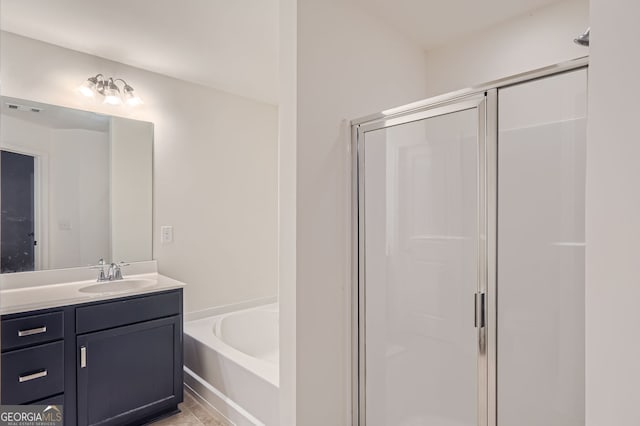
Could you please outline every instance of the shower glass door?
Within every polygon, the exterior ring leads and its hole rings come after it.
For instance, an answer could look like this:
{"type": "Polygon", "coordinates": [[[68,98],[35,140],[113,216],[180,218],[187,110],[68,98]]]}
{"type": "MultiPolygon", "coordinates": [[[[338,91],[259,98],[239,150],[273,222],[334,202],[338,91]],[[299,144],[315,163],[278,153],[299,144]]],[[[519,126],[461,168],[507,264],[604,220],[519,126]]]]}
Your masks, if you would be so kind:
{"type": "Polygon", "coordinates": [[[498,284],[499,288],[497,333],[498,339],[498,426],[585,426],[585,214],[587,118],[587,69],[581,69],[500,89],[499,123],[498,238],[498,284]]]}
{"type": "Polygon", "coordinates": [[[368,426],[482,426],[486,421],[486,337],[474,310],[474,294],[486,292],[486,240],[480,236],[485,234],[485,97],[481,96],[458,103],[360,127],[357,140],[358,168],[359,287],[358,291],[359,333],[359,423],[368,426]]]}

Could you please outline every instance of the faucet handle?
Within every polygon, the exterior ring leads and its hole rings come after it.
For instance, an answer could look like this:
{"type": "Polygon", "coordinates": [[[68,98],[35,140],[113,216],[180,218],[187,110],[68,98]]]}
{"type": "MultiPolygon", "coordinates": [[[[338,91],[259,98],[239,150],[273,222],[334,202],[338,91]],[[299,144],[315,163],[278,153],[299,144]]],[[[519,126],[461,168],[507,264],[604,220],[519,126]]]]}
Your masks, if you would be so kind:
{"type": "Polygon", "coordinates": [[[123,279],[121,268],[124,267],[130,266],[130,263],[125,263],[124,261],[120,261],[117,266],[116,269],[116,274],[115,279],[123,279]]]}
{"type": "Polygon", "coordinates": [[[117,280],[122,279],[120,268],[115,262],[112,262],[109,267],[107,279],[111,281],[113,280],[117,280]]]}
{"type": "Polygon", "coordinates": [[[89,266],[89,269],[97,269],[99,270],[99,274],[97,280],[97,282],[102,282],[107,280],[104,269],[106,265],[106,264],[103,258],[101,258],[98,263],[99,264],[89,266]]]}
{"type": "Polygon", "coordinates": [[[121,270],[122,267],[130,266],[126,263],[122,261],[118,263],[111,263],[109,270],[108,280],[122,280],[123,278],[121,270]]]}
{"type": "Polygon", "coordinates": [[[107,266],[105,262],[104,258],[101,258],[97,264],[93,265],[89,265],[89,269],[104,269],[105,266],[107,266]]]}

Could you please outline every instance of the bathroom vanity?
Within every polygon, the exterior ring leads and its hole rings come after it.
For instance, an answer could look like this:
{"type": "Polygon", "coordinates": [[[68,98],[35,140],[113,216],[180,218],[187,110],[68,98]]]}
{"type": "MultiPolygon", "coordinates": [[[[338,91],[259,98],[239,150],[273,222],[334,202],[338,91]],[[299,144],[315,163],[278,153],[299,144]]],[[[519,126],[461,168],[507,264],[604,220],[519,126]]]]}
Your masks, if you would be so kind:
{"type": "MultiPolygon", "coordinates": [[[[95,287],[95,282],[91,281],[1,291],[2,312],[11,312],[1,316],[1,404],[63,404],[65,425],[117,425],[140,424],[176,411],[183,398],[182,326],[183,322],[183,284],[157,274],[145,274],[142,279],[121,281],[124,287],[129,282],[145,281],[154,284],[142,290],[135,288],[134,292],[82,293],[82,289],[95,287]],[[49,287],[56,287],[56,294],[74,303],[62,302],[57,307],[55,301],[45,300],[49,287]],[[30,297],[30,304],[20,304],[20,297],[30,297]],[[45,309],[28,309],[39,305],[47,305],[45,309]],[[25,296],[18,293],[31,292],[25,296]]],[[[113,286],[119,283],[112,282],[101,285],[113,286]]]]}
{"type": "Polygon", "coordinates": [[[0,138],[0,194],[3,206],[0,216],[0,348],[1,354],[0,403],[11,405],[36,404],[62,404],[65,425],[126,425],[141,424],[175,411],[183,398],[183,357],[182,352],[183,284],[157,273],[157,265],[153,258],[153,123],[99,114],[1,96],[0,106],[3,134],[0,138]]]}

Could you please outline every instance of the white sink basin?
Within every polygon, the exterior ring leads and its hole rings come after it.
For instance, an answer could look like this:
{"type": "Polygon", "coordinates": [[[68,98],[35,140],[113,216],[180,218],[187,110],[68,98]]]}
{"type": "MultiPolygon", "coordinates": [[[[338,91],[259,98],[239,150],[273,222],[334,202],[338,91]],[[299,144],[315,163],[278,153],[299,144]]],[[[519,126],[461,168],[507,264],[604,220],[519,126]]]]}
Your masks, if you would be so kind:
{"type": "Polygon", "coordinates": [[[148,288],[156,285],[156,281],[147,279],[125,279],[123,280],[111,281],[102,283],[98,283],[80,288],[79,291],[85,293],[112,293],[123,292],[148,288]]]}

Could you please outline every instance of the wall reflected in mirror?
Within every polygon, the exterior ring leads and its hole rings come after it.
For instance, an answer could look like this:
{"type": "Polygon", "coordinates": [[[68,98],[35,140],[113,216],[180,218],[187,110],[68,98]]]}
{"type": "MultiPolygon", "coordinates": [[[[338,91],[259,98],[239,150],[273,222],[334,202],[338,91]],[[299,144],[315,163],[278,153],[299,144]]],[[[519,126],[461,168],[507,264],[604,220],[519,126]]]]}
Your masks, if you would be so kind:
{"type": "Polygon", "coordinates": [[[152,180],[153,124],[145,122],[33,102],[16,98],[0,97],[0,269],[2,273],[23,272],[84,266],[97,263],[102,257],[107,262],[152,260],[152,180]]]}

